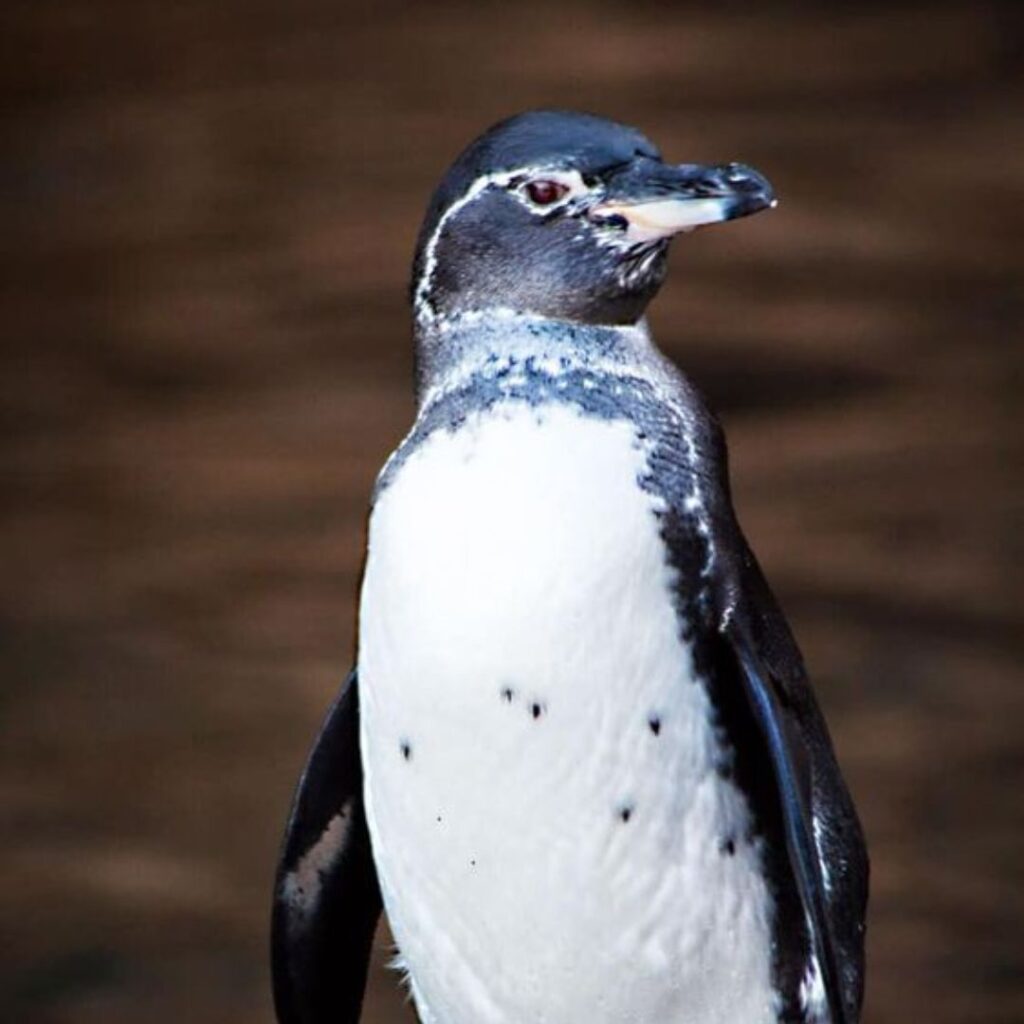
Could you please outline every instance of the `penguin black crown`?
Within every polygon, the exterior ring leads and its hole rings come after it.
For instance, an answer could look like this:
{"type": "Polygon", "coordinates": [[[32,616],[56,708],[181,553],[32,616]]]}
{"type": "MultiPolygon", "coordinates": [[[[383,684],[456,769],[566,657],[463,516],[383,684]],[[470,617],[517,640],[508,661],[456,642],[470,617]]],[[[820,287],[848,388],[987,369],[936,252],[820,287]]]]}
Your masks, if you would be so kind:
{"type": "Polygon", "coordinates": [[[774,206],[769,182],[745,165],[669,165],[639,131],[590,115],[539,110],[507,119],[470,144],[440,182],[420,232],[412,274],[419,408],[414,426],[380,473],[372,502],[355,666],[328,714],[296,793],[276,878],[272,931],[275,1002],[281,1024],[346,1024],[359,1019],[373,933],[384,907],[422,1024],[722,1024],[857,1024],[862,1003],[868,864],[861,829],[794,640],[733,515],[722,432],[689,382],[654,346],[642,315],[665,277],[668,242],[679,233],[774,206]]]}

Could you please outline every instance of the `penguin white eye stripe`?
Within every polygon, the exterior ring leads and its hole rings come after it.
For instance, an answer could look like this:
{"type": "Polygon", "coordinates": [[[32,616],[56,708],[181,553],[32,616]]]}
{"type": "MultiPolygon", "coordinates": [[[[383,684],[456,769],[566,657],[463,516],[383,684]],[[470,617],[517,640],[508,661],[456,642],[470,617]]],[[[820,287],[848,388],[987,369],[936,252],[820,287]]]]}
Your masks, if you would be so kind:
{"type": "Polygon", "coordinates": [[[493,185],[500,185],[505,188],[518,172],[513,171],[482,175],[474,180],[463,194],[451,203],[438,219],[433,232],[424,246],[421,273],[414,290],[413,302],[414,312],[417,319],[430,321],[434,319],[436,314],[428,299],[431,283],[437,264],[436,250],[441,235],[449,219],[493,185]]]}
{"type": "Polygon", "coordinates": [[[413,306],[417,319],[433,320],[435,314],[428,297],[437,262],[436,249],[442,233],[448,221],[470,203],[494,186],[511,190],[511,194],[532,211],[549,213],[570,201],[590,191],[578,171],[539,166],[527,166],[510,170],[482,175],[472,181],[464,193],[452,202],[439,218],[433,232],[423,248],[422,269],[414,290],[413,306]],[[524,191],[532,182],[550,182],[565,188],[557,203],[546,205],[535,204],[524,191]]]}

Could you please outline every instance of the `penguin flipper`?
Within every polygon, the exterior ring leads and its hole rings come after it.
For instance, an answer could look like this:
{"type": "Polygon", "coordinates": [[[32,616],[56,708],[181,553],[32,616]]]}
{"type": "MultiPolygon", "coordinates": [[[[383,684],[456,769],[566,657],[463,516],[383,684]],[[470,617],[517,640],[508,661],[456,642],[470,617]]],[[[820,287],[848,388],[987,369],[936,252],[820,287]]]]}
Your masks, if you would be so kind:
{"type": "Polygon", "coordinates": [[[271,930],[271,955],[275,1010],[280,1024],[355,1024],[359,1019],[374,932],[382,905],[364,812],[360,755],[357,679],[353,669],[329,711],[299,781],[287,825],[275,881],[271,930]]]}
{"type": "Polygon", "coordinates": [[[797,645],[752,553],[741,540],[742,568],[731,576],[729,613],[721,618],[720,631],[733,650],[750,709],[764,741],[775,780],[782,815],[788,857],[807,920],[831,1024],[857,1024],[863,992],[864,918],[867,895],[868,862],[859,820],[837,765],[825,722],[815,700],[797,645]]]}

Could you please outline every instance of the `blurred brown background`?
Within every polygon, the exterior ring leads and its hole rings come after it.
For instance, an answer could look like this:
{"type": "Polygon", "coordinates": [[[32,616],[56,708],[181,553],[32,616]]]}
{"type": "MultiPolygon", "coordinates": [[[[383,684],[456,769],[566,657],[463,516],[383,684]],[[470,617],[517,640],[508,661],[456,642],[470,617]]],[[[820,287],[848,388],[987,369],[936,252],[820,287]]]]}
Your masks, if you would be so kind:
{"type": "MultiPolygon", "coordinates": [[[[270,1022],[265,946],[270,877],[289,793],[322,712],[349,663],[367,495],[377,467],[410,422],[410,352],[405,290],[410,251],[426,197],[456,149],[493,120],[524,107],[562,104],[638,123],[676,160],[744,159],[770,175],[783,199],[776,213],[679,242],[671,282],[652,312],[656,336],[710,394],[729,430],[739,511],[801,638],[871,841],[874,865],[867,1022],[1024,1021],[1024,683],[1021,678],[1021,251],[1024,203],[1024,21],[1021,3],[821,4],[518,3],[504,6],[105,0],[9,0],[3,5],[2,313],[7,353],[0,379],[2,708],[1,1019],[36,1024],[270,1022]]],[[[367,1022],[410,1021],[394,978],[378,965],[369,985],[367,1022]]]]}

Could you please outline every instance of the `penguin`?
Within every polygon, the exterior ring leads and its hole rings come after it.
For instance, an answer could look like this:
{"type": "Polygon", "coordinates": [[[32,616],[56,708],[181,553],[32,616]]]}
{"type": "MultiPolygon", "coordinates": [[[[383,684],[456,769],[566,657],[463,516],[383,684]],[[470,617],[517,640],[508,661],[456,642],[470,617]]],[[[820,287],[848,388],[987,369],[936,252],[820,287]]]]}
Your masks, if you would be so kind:
{"type": "Polygon", "coordinates": [[[491,126],[457,158],[433,195],[417,240],[411,282],[418,412],[411,430],[384,465],[372,493],[355,665],[330,710],[299,783],[283,843],[272,903],[272,970],[280,1024],[347,1024],[359,1019],[373,934],[383,907],[397,945],[397,959],[422,1024],[857,1024],[862,1006],[868,862],[862,831],[795,641],[732,509],[723,432],[690,381],[654,346],[644,312],[665,278],[668,244],[679,234],[774,207],[772,186],[744,164],[670,164],[639,130],[591,115],[542,109],[491,126]]]}

